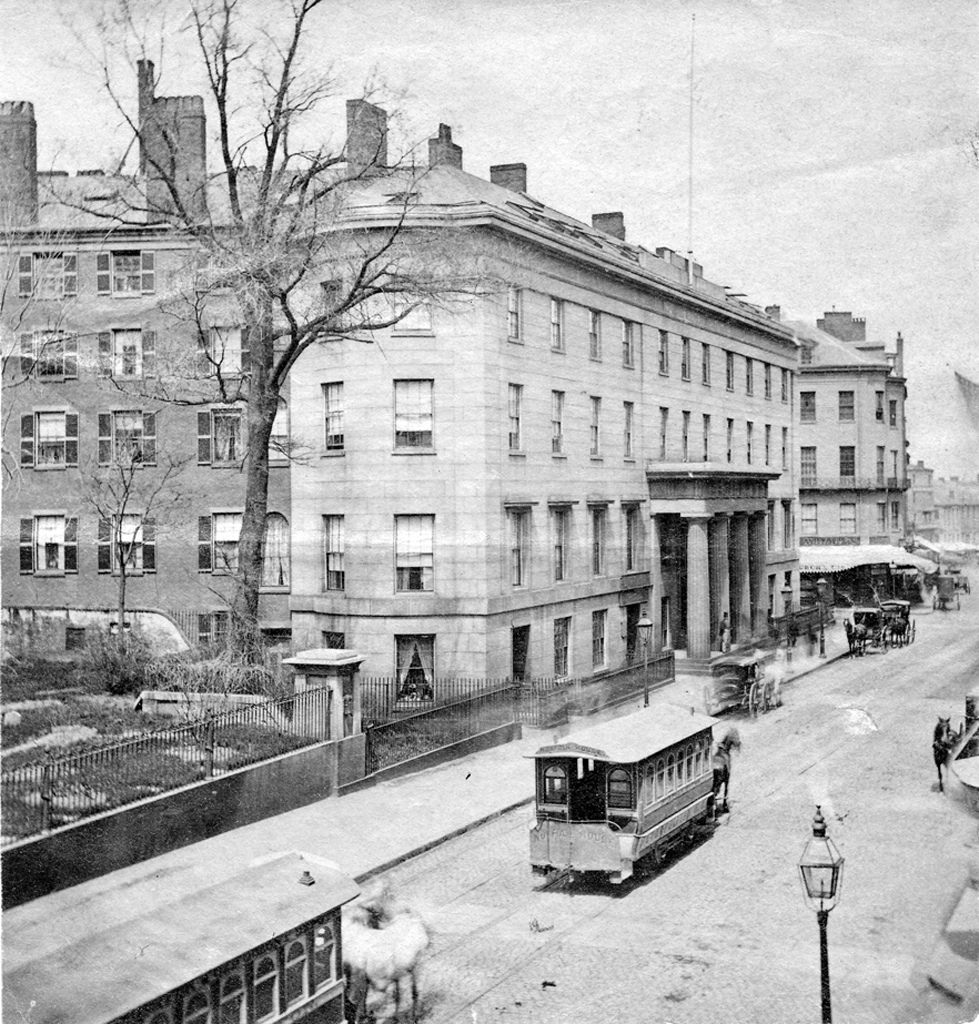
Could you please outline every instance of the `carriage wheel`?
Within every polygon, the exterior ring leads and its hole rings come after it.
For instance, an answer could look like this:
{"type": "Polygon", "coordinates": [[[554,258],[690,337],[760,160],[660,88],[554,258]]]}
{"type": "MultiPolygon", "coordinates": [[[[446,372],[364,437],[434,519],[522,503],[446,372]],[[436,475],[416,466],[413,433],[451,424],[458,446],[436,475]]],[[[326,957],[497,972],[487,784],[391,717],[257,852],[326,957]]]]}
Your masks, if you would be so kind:
{"type": "Polygon", "coordinates": [[[751,686],[748,693],[748,708],[749,714],[753,717],[757,716],[759,704],[758,683],[756,680],[751,686]]]}

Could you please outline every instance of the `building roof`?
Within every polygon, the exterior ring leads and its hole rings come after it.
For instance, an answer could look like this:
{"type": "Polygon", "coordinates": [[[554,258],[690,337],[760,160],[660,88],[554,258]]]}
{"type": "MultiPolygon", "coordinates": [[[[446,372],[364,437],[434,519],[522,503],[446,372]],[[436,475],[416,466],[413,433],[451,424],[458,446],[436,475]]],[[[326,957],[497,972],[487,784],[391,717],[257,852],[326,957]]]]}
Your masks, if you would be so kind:
{"type": "Polygon", "coordinates": [[[621,764],[638,762],[662,749],[713,727],[715,720],[689,708],[668,704],[656,704],[629,716],[576,732],[562,742],[542,747],[531,756],[535,758],[565,757],[579,757],[621,764]]]}
{"type": "Polygon", "coordinates": [[[802,321],[787,320],[782,323],[793,332],[798,342],[811,351],[812,355],[811,362],[803,365],[800,370],[804,371],[809,367],[842,367],[851,366],[889,368],[889,363],[871,359],[851,346],[830,334],[802,321]]]}
{"type": "MultiPolygon", "coordinates": [[[[35,925],[41,899],[4,913],[3,1015],[6,1020],[30,1020],[32,1024],[104,1024],[179,987],[274,938],[323,915],[358,896],[357,885],[328,862],[293,851],[253,865],[218,884],[192,892],[174,891],[173,901],[110,927],[86,905],[79,912],[87,915],[88,934],[83,939],[54,946],[39,954],[31,938],[32,927],[19,928],[21,921],[35,925]],[[309,886],[298,881],[304,870],[310,872],[316,883],[309,886]]],[[[140,907],[138,885],[114,896],[140,907]]],[[[57,933],[59,920],[50,920],[46,927],[57,933]]]]}
{"type": "Polygon", "coordinates": [[[898,567],[911,567],[927,574],[937,571],[937,564],[894,545],[871,545],[823,546],[802,546],[799,550],[799,568],[801,573],[831,573],[871,564],[892,564],[898,567]]]}

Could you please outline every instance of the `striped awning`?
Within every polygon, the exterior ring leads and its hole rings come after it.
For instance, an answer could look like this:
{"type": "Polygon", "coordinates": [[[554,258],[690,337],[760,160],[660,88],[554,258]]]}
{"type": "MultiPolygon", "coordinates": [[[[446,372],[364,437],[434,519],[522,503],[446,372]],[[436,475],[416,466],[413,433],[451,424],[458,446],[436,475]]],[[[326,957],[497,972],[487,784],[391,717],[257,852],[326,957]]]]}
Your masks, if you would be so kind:
{"type": "Polygon", "coordinates": [[[936,572],[938,568],[936,564],[918,555],[914,555],[895,545],[854,545],[850,546],[815,546],[801,547],[799,551],[800,573],[830,573],[842,571],[864,565],[885,564],[897,567],[910,567],[927,574],[936,572]]]}

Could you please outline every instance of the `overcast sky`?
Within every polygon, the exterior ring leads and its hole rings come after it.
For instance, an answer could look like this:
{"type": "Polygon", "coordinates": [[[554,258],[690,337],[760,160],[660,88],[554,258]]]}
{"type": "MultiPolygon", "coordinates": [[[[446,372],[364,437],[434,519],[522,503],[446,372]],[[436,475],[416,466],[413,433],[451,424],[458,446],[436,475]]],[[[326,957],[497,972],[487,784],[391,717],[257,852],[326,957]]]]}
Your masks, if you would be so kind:
{"type": "MultiPolygon", "coordinates": [[[[550,0],[326,0],[311,22],[310,52],[338,75],[337,100],[324,111],[341,131],[342,99],[357,94],[373,70],[401,97],[405,138],[421,141],[445,121],[464,150],[464,169],[486,177],[490,163],[526,162],[531,195],[584,220],[596,211],[623,210],[629,238],[650,247],[688,248],[688,162],[691,32],[695,13],[693,245],[708,278],[743,293],[759,305],[779,303],[786,317],[811,321],[833,307],[866,317],[869,337],[892,345],[899,329],[906,339],[910,452],[945,474],[979,474],[979,456],[955,416],[953,369],[979,380],[979,168],[960,140],[979,127],[979,4],[972,0],[846,0],[550,0]]],[[[127,144],[120,119],[61,22],[64,9],[82,10],[82,0],[0,0],[3,27],[0,98],[33,100],[39,125],[39,165],[70,170],[106,166],[106,153],[121,154],[127,144]]],[[[177,31],[186,3],[173,0],[162,68],[161,95],[203,91],[189,33],[177,31]]],[[[117,80],[124,99],[134,98],[134,75],[117,80]]],[[[247,2],[257,16],[267,5],[247,2]]]]}

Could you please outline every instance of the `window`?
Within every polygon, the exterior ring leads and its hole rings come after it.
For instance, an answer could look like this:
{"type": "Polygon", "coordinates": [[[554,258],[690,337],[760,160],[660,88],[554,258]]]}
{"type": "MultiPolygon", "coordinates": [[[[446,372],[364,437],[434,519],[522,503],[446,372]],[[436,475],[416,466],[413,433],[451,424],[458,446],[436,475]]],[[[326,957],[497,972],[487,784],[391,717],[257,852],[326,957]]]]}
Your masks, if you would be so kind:
{"type": "Polygon", "coordinates": [[[660,425],[659,448],[659,459],[666,462],[668,447],[668,429],[669,409],[660,406],[660,425]]]}
{"type": "Polygon", "coordinates": [[[516,341],[521,340],[521,310],[522,294],[520,289],[512,286],[508,288],[507,307],[507,327],[509,340],[516,341]]]}
{"type": "Polygon", "coordinates": [[[236,408],[216,408],[209,411],[198,411],[198,464],[202,465],[209,464],[217,466],[237,466],[245,454],[242,439],[242,411],[236,408]]]}
{"type": "Polygon", "coordinates": [[[789,371],[784,368],[781,371],[781,401],[786,404],[789,400],[789,371]]]}
{"type": "Polygon", "coordinates": [[[684,380],[690,380],[691,373],[690,364],[690,340],[687,338],[681,338],[681,378],[684,380]]]}
{"type": "Polygon", "coordinates": [[[876,482],[880,485],[884,485],[885,481],[885,446],[877,446],[876,451],[876,482]]]}
{"type": "Polygon", "coordinates": [[[509,384],[508,389],[508,414],[509,418],[508,437],[509,450],[514,452],[522,450],[522,405],[523,385],[509,384]]]}
{"type": "Polygon", "coordinates": [[[434,381],[429,379],[419,380],[399,380],[394,382],[395,392],[395,449],[433,448],[433,393],[434,381]]]}
{"type": "Polygon", "coordinates": [[[551,298],[550,303],[550,330],[551,348],[555,351],[564,351],[564,303],[560,300],[555,298],[551,298]]]}
{"type": "Polygon", "coordinates": [[[153,375],[155,371],[155,354],[156,332],[138,329],[122,329],[98,334],[99,358],[99,376],[106,378],[111,377],[129,379],[153,375]]]}
{"type": "Polygon", "coordinates": [[[130,410],[98,414],[98,463],[103,466],[114,462],[122,465],[141,464],[151,465],[156,462],[155,441],[155,413],[130,410]]]}
{"type": "Polygon", "coordinates": [[[734,424],[734,420],[728,417],[726,424],[726,459],[727,463],[732,463],[733,459],[733,446],[734,424]]]}
{"type": "Polygon", "coordinates": [[[589,310],[589,357],[594,360],[601,360],[601,316],[599,312],[593,310],[589,310]]]}
{"type": "Polygon", "coordinates": [[[212,370],[221,376],[239,375],[248,366],[248,353],[242,349],[242,332],[240,327],[212,327],[208,334],[206,357],[202,370],[209,374],[212,370]]]}
{"type": "Polygon", "coordinates": [[[21,574],[60,574],[77,573],[77,519],[56,514],[20,519],[20,561],[19,570],[21,574]]]}
{"type": "Polygon", "coordinates": [[[754,426],[751,421],[747,421],[746,426],[746,456],[748,465],[752,463],[753,445],[753,432],[754,426]]]}
{"type": "Polygon", "coordinates": [[[669,794],[675,791],[676,786],[675,775],[675,756],[671,754],[667,756],[666,777],[666,793],[669,794]]]}
{"type": "Polygon", "coordinates": [[[551,416],[551,436],[552,454],[563,454],[563,441],[564,409],[565,393],[561,391],[552,391],[551,416]]]}
{"type": "Polygon", "coordinates": [[[666,794],[666,765],[664,760],[660,759],[657,763],[656,772],[655,799],[662,799],[666,794]]]}
{"type": "Polygon", "coordinates": [[[244,1024],[245,1017],[244,1006],[244,983],[243,974],[239,969],[232,973],[225,975],[221,980],[219,995],[219,1010],[216,1024],[244,1024]]]}
{"type": "Polygon", "coordinates": [[[852,484],[855,477],[855,446],[840,446],[839,451],[839,474],[842,481],[852,484]]]}
{"type": "Polygon", "coordinates": [[[689,442],[690,412],[685,410],[681,412],[681,458],[683,462],[689,461],[689,442]]]}
{"type": "Polygon", "coordinates": [[[887,502],[878,502],[876,505],[876,521],[878,532],[884,532],[887,528],[887,502]]]}
{"type": "Polygon", "coordinates": [[[77,294],[77,258],[76,254],[51,253],[38,253],[18,256],[18,293],[20,297],[31,297],[41,300],[61,299],[77,294]]]}
{"type": "Polygon", "coordinates": [[[794,519],[791,500],[782,500],[782,534],[783,548],[787,549],[793,546],[794,540],[794,525],[793,521],[794,519]]]}
{"type": "Polygon", "coordinates": [[[592,666],[594,670],[603,669],[606,664],[606,643],[607,609],[592,612],[592,666]]]}
{"type": "Polygon", "coordinates": [[[392,333],[406,335],[431,335],[433,330],[432,304],[417,296],[398,295],[395,299],[393,305],[393,315],[399,319],[392,325],[392,333]]]}
{"type": "Polygon", "coordinates": [[[875,394],[876,399],[875,416],[877,422],[884,423],[884,392],[878,390],[875,394]]]}
{"type": "Polygon", "coordinates": [[[221,513],[210,516],[199,516],[198,563],[198,570],[202,572],[233,573],[238,569],[238,543],[242,520],[241,513],[221,513]]]}
{"type": "Polygon", "coordinates": [[[600,430],[601,408],[601,397],[590,396],[590,405],[591,413],[589,433],[590,443],[590,455],[597,458],[601,453],[601,435],[600,430]]]}
{"type": "Polygon", "coordinates": [[[268,443],[268,457],[271,462],[289,460],[290,454],[289,413],[287,404],[281,397],[278,402],[275,416],[272,425],[268,443]]]}
{"type": "Polygon", "coordinates": [[[623,440],[623,452],[624,458],[634,458],[634,403],[630,402],[623,402],[624,417],[623,440]]]}
{"type": "Polygon", "coordinates": [[[767,526],[767,547],[770,551],[775,549],[775,502],[770,500],[767,504],[766,524],[767,526]]]}
{"type": "Polygon", "coordinates": [[[768,363],[764,363],[763,366],[764,392],[764,398],[771,401],[772,395],[772,366],[768,363]]]}
{"type": "Polygon", "coordinates": [[[749,357],[745,357],[746,371],[746,394],[751,395],[754,393],[754,373],[753,375],[754,360],[749,357]]]}
{"type": "Polygon", "coordinates": [[[711,383],[711,355],[710,346],[706,344],[702,344],[701,348],[702,354],[702,383],[709,386],[711,383]]]}
{"type": "Polygon", "coordinates": [[[302,936],[297,936],[286,944],[284,961],[285,967],[284,977],[285,999],[287,1006],[300,1002],[307,997],[307,960],[306,939],[302,936]]]}
{"type": "Polygon", "coordinates": [[[526,586],[529,563],[530,527],[530,511],[521,509],[508,512],[510,543],[511,584],[516,587],[526,586]]]}
{"type": "Polygon", "coordinates": [[[570,617],[554,619],[554,674],[558,677],[566,677],[569,673],[570,668],[569,659],[569,643],[571,623],[570,617]]]}
{"type": "Polygon", "coordinates": [[[58,412],[39,412],[35,414],[26,414],[21,417],[21,442],[20,465],[25,468],[62,468],[78,465],[78,415],[74,413],[58,412]]]}
{"type": "Polygon", "coordinates": [[[632,368],[635,364],[635,345],[634,341],[635,333],[635,324],[629,321],[623,321],[622,328],[622,340],[623,366],[627,368],[632,368]]]}
{"type": "Polygon", "coordinates": [[[805,536],[814,536],[818,535],[818,515],[817,517],[818,505],[815,503],[803,503],[801,507],[801,522],[802,534],[805,536]]]}
{"type": "Polygon", "coordinates": [[[434,657],[435,635],[396,635],[396,662],[399,687],[397,697],[398,701],[429,701],[434,699],[434,657]]]}
{"type": "Polygon", "coordinates": [[[625,572],[631,572],[640,571],[643,559],[643,534],[640,508],[635,506],[628,506],[623,509],[625,533],[625,572]]]}
{"type": "Polygon", "coordinates": [[[725,354],[725,368],[726,390],[733,391],[735,386],[734,353],[727,351],[725,354]]]}
{"type": "Polygon", "coordinates": [[[815,486],[817,475],[817,467],[816,446],[804,446],[800,449],[801,453],[801,486],[815,486]]]}
{"type": "Polygon", "coordinates": [[[395,519],[396,535],[396,590],[400,592],[409,591],[432,591],[434,586],[434,515],[396,515],[395,519]]]}
{"type": "Polygon", "coordinates": [[[148,251],[115,251],[110,253],[101,253],[97,255],[97,292],[101,295],[111,295],[115,297],[132,297],[155,292],[155,253],[148,251]]]}
{"type": "Polygon", "coordinates": [[[659,374],[668,375],[669,371],[669,336],[667,330],[659,330],[658,365],[659,374]]]}
{"type": "Polygon", "coordinates": [[[788,434],[789,432],[787,427],[782,427],[781,432],[781,466],[782,470],[786,470],[789,468],[788,459],[788,434]]]}
{"type": "Polygon", "coordinates": [[[897,414],[897,400],[889,400],[888,406],[889,410],[889,426],[894,427],[898,427],[897,414]]]}
{"type": "Polygon", "coordinates": [[[225,644],[227,639],[230,619],[227,611],[204,612],[198,615],[198,642],[203,645],[214,643],[219,646],[225,644]]]}
{"type": "Polygon", "coordinates": [[[254,962],[253,985],[253,1005],[256,1022],[271,1019],[278,1014],[278,997],[279,979],[276,958],[272,953],[258,957],[254,962]]]}
{"type": "Polygon", "coordinates": [[[839,391],[838,395],[839,421],[853,422],[855,417],[854,400],[854,391],[839,391]]]}
{"type": "Polygon", "coordinates": [[[202,988],[194,991],[184,997],[183,1006],[182,1024],[210,1024],[211,1020],[209,990],[202,988]]]}
{"type": "Polygon", "coordinates": [[[840,533],[844,535],[852,535],[857,533],[856,512],[856,503],[840,503],[840,533]]]}
{"type": "Polygon", "coordinates": [[[890,505],[890,526],[891,530],[895,530],[899,529],[900,523],[900,502],[892,501],[890,505]]]}
{"type": "Polygon", "coordinates": [[[346,649],[346,634],[343,632],[327,630],[322,630],[321,633],[322,646],[327,649],[346,649]]]}
{"type": "Polygon", "coordinates": [[[323,515],[324,554],[324,591],[343,591],[345,587],[344,548],[344,517],[336,515],[323,515]]]}
{"type": "Polygon", "coordinates": [[[313,987],[317,990],[333,983],[336,978],[336,945],[333,929],[328,922],[322,922],[316,926],[314,933],[313,956],[313,987]]]}
{"type": "Polygon", "coordinates": [[[800,351],[800,363],[803,365],[810,365],[813,361],[813,347],[807,346],[803,346],[800,351]]]}
{"type": "Polygon", "coordinates": [[[806,392],[800,392],[799,396],[800,402],[800,422],[815,422],[816,418],[816,396],[815,392],[810,391],[806,392]]]}
{"type": "Polygon", "coordinates": [[[42,381],[74,379],[78,377],[77,335],[60,331],[37,331],[20,334],[20,373],[25,378],[33,376],[42,381]]]}
{"type": "Polygon", "coordinates": [[[891,450],[892,464],[892,476],[894,480],[893,486],[897,486],[898,482],[898,452],[895,450],[891,450]]]}
{"type": "Polygon", "coordinates": [[[596,576],[604,575],[606,571],[606,545],[607,523],[607,509],[603,506],[591,508],[592,542],[592,574],[596,576]]]}
{"type": "Polygon", "coordinates": [[[344,450],[344,437],[343,382],[332,382],[322,385],[324,404],[325,432],[325,448],[327,452],[336,452],[344,450]]]}
{"type": "Polygon", "coordinates": [[[97,564],[98,572],[118,573],[124,566],[127,572],[156,572],[155,543],[155,521],[140,514],[123,514],[107,519],[100,519],[98,525],[98,541],[97,564]]]}
{"type": "Polygon", "coordinates": [[[702,417],[702,459],[705,463],[710,461],[710,453],[711,421],[710,415],[704,414],[702,417]]]}
{"type": "Polygon", "coordinates": [[[275,588],[288,588],[290,584],[290,537],[288,521],[283,515],[273,512],[266,516],[262,550],[263,556],[263,564],[262,587],[275,588]]]}
{"type": "Polygon", "coordinates": [[[623,808],[634,808],[634,801],[632,780],[629,772],[625,769],[617,768],[611,770],[608,775],[608,807],[623,808]]]}
{"type": "Polygon", "coordinates": [[[771,461],[771,445],[772,429],[771,425],[767,424],[764,427],[764,461],[766,465],[770,465],[771,461]]]}
{"type": "Polygon", "coordinates": [[[567,773],[563,767],[556,765],[550,765],[544,771],[544,803],[566,804],[568,800],[567,773]]]}
{"type": "Polygon", "coordinates": [[[571,510],[567,508],[554,508],[552,512],[554,575],[554,581],[564,581],[568,576],[568,566],[571,517],[571,510]]]}

